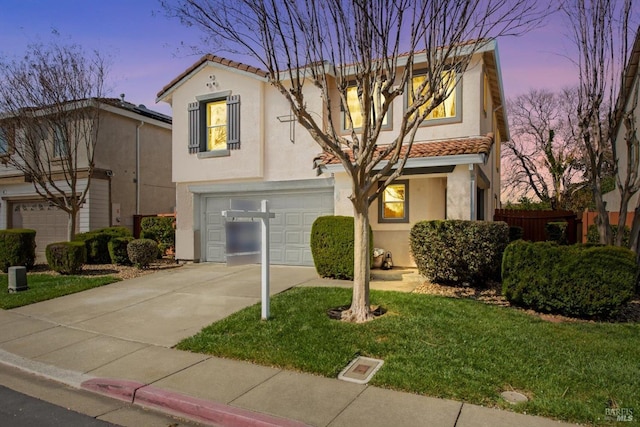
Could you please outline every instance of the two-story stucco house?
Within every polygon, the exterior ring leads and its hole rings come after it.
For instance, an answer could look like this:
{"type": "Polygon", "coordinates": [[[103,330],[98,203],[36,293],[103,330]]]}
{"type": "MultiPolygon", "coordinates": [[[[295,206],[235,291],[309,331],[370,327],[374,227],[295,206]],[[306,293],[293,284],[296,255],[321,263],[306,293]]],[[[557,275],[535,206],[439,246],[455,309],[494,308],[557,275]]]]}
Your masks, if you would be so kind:
{"type": "MultiPolygon", "coordinates": [[[[350,180],[338,162],[325,154],[325,172],[317,177],[312,162],[323,151],[304,129],[291,120],[289,106],[280,93],[268,83],[265,72],[255,67],[207,54],[158,92],[157,100],[169,103],[173,110],[173,179],[176,183],[177,203],[176,258],[183,260],[225,262],[225,227],[221,211],[229,209],[231,199],[267,199],[276,215],[271,224],[271,261],[276,264],[313,265],[308,241],[311,227],[318,215],[352,215],[350,180]]],[[[508,138],[497,45],[492,41],[477,52],[452,94],[427,119],[418,131],[403,176],[387,189],[369,208],[374,245],[392,252],[395,266],[414,266],[409,247],[409,232],[414,223],[428,219],[491,219],[493,210],[500,204],[500,143],[508,138]]],[[[318,89],[308,85],[307,108],[320,117],[332,113],[334,123],[344,123],[341,110],[327,111],[319,95],[314,97],[313,91],[318,89]]],[[[388,114],[388,135],[380,135],[379,145],[391,140],[395,121],[400,119],[407,100],[398,99],[388,114]]],[[[418,56],[415,61],[417,67],[427,59],[418,56]]]]}
{"type": "MultiPolygon", "coordinates": [[[[134,214],[170,213],[175,209],[175,186],[171,180],[171,118],[141,105],[137,106],[122,99],[101,99],[93,104],[100,108],[97,139],[94,156],[94,167],[86,201],[79,212],[76,224],[76,233],[111,226],[125,226],[133,230],[134,214]]],[[[19,130],[10,132],[0,131],[0,229],[15,228],[30,228],[36,230],[36,251],[39,260],[43,260],[43,256],[47,243],[67,240],[68,215],[38,195],[26,174],[15,167],[9,159],[21,146],[19,130]]],[[[80,156],[77,174],[79,178],[78,191],[83,191],[87,184],[88,171],[87,156],[80,156]]],[[[59,175],[59,187],[65,189],[64,175],[59,172],[63,163],[52,159],[52,175],[59,175]]],[[[42,143],[55,145],[55,135],[46,135],[42,143]]]]}

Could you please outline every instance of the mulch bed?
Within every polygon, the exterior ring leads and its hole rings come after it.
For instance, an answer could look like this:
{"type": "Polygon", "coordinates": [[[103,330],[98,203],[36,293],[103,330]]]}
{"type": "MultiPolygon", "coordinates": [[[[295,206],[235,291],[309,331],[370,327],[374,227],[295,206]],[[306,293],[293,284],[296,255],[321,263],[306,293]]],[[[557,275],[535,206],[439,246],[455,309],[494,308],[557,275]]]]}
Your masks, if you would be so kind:
{"type": "MultiPolygon", "coordinates": [[[[103,264],[95,265],[87,264],[83,265],[80,276],[92,276],[90,277],[110,275],[122,279],[130,279],[154,273],[162,270],[178,268],[184,265],[178,263],[172,258],[163,258],[151,263],[148,268],[141,269],[131,266],[125,266],[113,264],[103,264]]],[[[47,264],[36,264],[30,272],[44,274],[58,274],[50,269],[47,264]]]]}

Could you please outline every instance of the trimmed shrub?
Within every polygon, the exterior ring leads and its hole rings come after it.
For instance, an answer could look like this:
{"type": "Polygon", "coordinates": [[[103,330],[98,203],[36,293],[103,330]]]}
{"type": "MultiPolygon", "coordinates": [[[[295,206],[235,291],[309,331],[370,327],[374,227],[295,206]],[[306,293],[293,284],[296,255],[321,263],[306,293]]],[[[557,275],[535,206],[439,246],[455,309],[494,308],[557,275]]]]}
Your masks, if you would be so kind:
{"type": "Polygon", "coordinates": [[[158,244],[162,252],[161,257],[169,249],[175,247],[175,217],[157,217],[147,217],[142,219],[141,224],[141,233],[140,237],[155,240],[158,244]]]}
{"type": "Polygon", "coordinates": [[[410,235],[410,243],[413,256],[420,273],[432,282],[447,285],[471,284],[476,286],[485,284],[486,280],[499,280],[502,257],[503,252],[509,241],[509,226],[503,222],[470,221],[460,220],[434,220],[417,222],[412,228],[410,235]]]}
{"type": "MultiPolygon", "coordinates": [[[[321,277],[325,277],[348,280],[353,280],[354,274],[354,218],[347,216],[324,216],[316,218],[312,226],[310,244],[312,254],[316,270],[321,277]]],[[[370,241],[369,256],[373,258],[373,239],[371,228],[369,232],[370,241]]]]}
{"type": "Polygon", "coordinates": [[[109,253],[108,244],[111,239],[119,237],[132,237],[131,231],[125,227],[109,227],[76,234],[73,240],[76,241],[84,241],[87,251],[87,264],[111,264],[111,258],[109,253]]]}
{"type": "MultiPolygon", "coordinates": [[[[591,224],[587,230],[587,243],[600,243],[600,237],[597,225],[591,224]]],[[[623,239],[622,246],[628,247],[630,236],[630,228],[626,225],[623,230],[623,239]]],[[[611,231],[614,240],[616,238],[618,230],[617,224],[611,225],[611,231]]]]}
{"type": "Polygon", "coordinates": [[[158,244],[154,240],[148,239],[133,239],[127,246],[128,257],[132,264],[139,268],[147,268],[151,262],[157,259],[158,249],[158,244]]]}
{"type": "Polygon", "coordinates": [[[524,228],[519,226],[510,226],[509,229],[509,242],[511,242],[517,240],[523,239],[524,235],[524,228]]]}
{"type": "Polygon", "coordinates": [[[86,261],[86,248],[83,242],[77,242],[58,242],[47,245],[45,252],[48,265],[53,270],[63,275],[76,274],[81,270],[86,261]]]}
{"type": "Polygon", "coordinates": [[[623,247],[581,245],[561,246],[548,242],[532,242],[518,241],[510,244],[505,251],[502,268],[503,282],[503,295],[512,304],[542,312],[554,313],[583,318],[606,318],[614,315],[634,296],[638,269],[633,252],[623,247]]]}
{"type": "Polygon", "coordinates": [[[29,271],[35,263],[35,241],[36,231],[31,229],[7,229],[5,230],[0,230],[0,267],[3,272],[7,273],[10,266],[25,266],[29,271]]]}
{"type": "Polygon", "coordinates": [[[557,222],[549,222],[545,224],[545,231],[548,241],[555,242],[559,244],[564,245],[568,244],[567,235],[567,229],[568,223],[565,221],[559,221],[557,222]]]}
{"type": "Polygon", "coordinates": [[[108,249],[111,261],[112,264],[123,265],[132,265],[128,255],[127,248],[128,244],[133,240],[133,237],[116,237],[111,239],[108,243],[108,249]]]}

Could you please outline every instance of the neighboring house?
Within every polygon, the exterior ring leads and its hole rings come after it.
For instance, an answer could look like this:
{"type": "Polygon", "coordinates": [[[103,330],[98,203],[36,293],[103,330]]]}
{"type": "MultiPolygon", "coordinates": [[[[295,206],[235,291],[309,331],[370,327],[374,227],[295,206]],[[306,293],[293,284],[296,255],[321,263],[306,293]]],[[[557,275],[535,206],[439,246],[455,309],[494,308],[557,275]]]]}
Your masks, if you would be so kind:
{"type": "MultiPolygon", "coordinates": [[[[121,99],[100,99],[99,129],[94,158],[95,167],[92,175],[87,199],[78,216],[76,233],[111,226],[125,226],[133,231],[133,214],[152,214],[173,212],[175,205],[175,185],[171,180],[171,117],[148,109],[142,105],[137,106],[121,99]]],[[[7,161],[15,150],[20,150],[19,132],[2,131],[0,135],[0,229],[15,228],[28,228],[36,230],[37,257],[42,261],[47,243],[67,240],[68,214],[40,197],[27,177],[7,161]]],[[[80,162],[86,166],[78,171],[80,192],[87,184],[87,157],[80,162]]],[[[48,135],[45,143],[51,143],[55,154],[56,146],[56,135],[48,135]]],[[[60,166],[52,163],[52,171],[54,175],[60,166]]],[[[59,185],[65,188],[61,175],[59,185]]]]}
{"type": "MultiPolygon", "coordinates": [[[[633,112],[635,117],[636,136],[640,138],[636,129],[640,123],[640,108],[638,108],[638,100],[640,96],[640,29],[636,34],[635,41],[633,46],[627,67],[623,76],[623,80],[620,93],[617,102],[623,112],[633,112]]],[[[620,177],[624,178],[627,173],[627,163],[628,155],[625,136],[627,130],[624,124],[619,122],[615,140],[619,173],[620,177]]],[[[612,212],[619,212],[620,204],[620,194],[617,188],[604,195],[607,211],[612,212]]],[[[629,212],[633,212],[638,201],[639,194],[637,193],[631,199],[629,203],[629,212]]],[[[640,162],[640,159],[636,159],[635,162],[640,162]]]]}
{"type": "MultiPolygon", "coordinates": [[[[326,172],[318,177],[312,163],[322,150],[303,128],[291,120],[289,105],[279,92],[269,84],[264,70],[212,55],[206,55],[158,92],[157,100],[171,104],[173,111],[173,180],[176,184],[177,200],[176,258],[183,260],[225,262],[225,227],[221,211],[229,209],[231,199],[267,199],[276,215],[271,224],[271,260],[274,264],[313,265],[309,244],[310,229],[317,216],[335,214],[352,216],[350,181],[340,165],[325,154],[326,172]]],[[[491,219],[494,209],[500,206],[500,143],[508,138],[497,46],[492,42],[476,54],[455,91],[431,116],[418,131],[402,178],[387,188],[382,198],[370,206],[370,216],[374,245],[392,252],[395,266],[414,266],[409,247],[409,233],[412,225],[421,220],[434,219],[491,219]]],[[[388,115],[389,135],[381,135],[379,145],[389,140],[405,106],[403,99],[399,99],[388,115]]],[[[315,98],[312,93],[307,98],[307,107],[321,118],[328,114],[319,95],[315,98]]],[[[416,69],[425,61],[417,56],[416,69]]],[[[339,117],[343,113],[337,110],[329,112],[339,117]]]]}

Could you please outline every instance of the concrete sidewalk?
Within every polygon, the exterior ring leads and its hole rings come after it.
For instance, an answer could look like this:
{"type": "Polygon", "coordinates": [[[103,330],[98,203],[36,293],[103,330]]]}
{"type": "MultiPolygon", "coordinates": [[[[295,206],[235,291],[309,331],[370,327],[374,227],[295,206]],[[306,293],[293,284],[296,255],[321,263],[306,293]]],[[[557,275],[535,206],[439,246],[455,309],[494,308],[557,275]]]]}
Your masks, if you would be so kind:
{"type": "MultiPolygon", "coordinates": [[[[164,271],[9,311],[0,311],[0,362],[76,387],[95,391],[119,399],[210,424],[228,426],[401,426],[495,427],[508,426],[539,427],[568,425],[551,420],[451,401],[393,391],[295,372],[176,350],[170,347],[213,322],[260,301],[260,266],[227,267],[220,264],[190,264],[176,269],[164,271]]],[[[350,282],[318,279],[313,268],[273,266],[271,270],[271,293],[275,294],[295,286],[350,286],[350,282]]],[[[390,277],[395,280],[372,281],[372,289],[411,290],[417,284],[408,279],[390,277]]]]}

